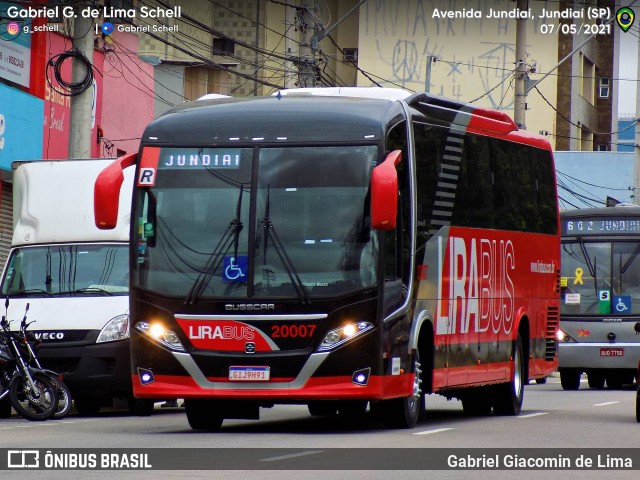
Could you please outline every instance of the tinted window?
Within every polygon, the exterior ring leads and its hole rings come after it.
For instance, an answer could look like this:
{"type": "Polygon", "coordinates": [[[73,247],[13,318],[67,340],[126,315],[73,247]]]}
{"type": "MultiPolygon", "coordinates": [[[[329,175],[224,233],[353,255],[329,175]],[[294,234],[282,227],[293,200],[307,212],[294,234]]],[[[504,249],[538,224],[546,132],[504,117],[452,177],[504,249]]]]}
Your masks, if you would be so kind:
{"type": "Polygon", "coordinates": [[[417,208],[419,241],[423,241],[444,225],[522,231],[553,234],[557,233],[557,216],[554,173],[550,153],[544,150],[498,139],[478,135],[464,134],[455,128],[445,127],[415,122],[414,129],[416,148],[416,171],[418,186],[418,204],[417,208]]]}

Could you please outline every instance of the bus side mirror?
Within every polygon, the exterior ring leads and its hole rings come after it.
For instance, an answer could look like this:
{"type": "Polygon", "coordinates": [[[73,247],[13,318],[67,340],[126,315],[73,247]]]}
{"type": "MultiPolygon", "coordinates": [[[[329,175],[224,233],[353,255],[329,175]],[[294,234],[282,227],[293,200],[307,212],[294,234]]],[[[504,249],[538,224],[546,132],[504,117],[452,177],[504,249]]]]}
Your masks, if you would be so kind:
{"type": "Polygon", "coordinates": [[[395,150],[388,154],[384,162],[373,169],[371,180],[371,224],[372,228],[382,230],[392,230],[396,228],[397,213],[398,205],[398,178],[396,166],[401,160],[403,153],[399,150],[395,150]]]}
{"type": "Polygon", "coordinates": [[[128,167],[136,164],[136,154],[129,154],[119,158],[112,163],[101,172],[96,179],[94,186],[94,216],[95,224],[98,229],[105,230],[114,229],[117,224],[120,193],[121,187],[124,180],[123,170],[128,167]]]}

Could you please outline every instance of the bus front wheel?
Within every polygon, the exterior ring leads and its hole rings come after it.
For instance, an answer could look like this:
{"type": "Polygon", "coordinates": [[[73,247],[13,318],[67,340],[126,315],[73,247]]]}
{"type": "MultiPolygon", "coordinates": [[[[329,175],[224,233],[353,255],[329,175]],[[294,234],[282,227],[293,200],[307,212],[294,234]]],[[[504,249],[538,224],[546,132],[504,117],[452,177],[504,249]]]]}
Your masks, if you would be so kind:
{"type": "Polygon", "coordinates": [[[185,409],[189,425],[195,430],[216,431],[220,429],[224,419],[219,411],[219,406],[215,401],[196,399],[185,399],[185,409]]]}
{"type": "Polygon", "coordinates": [[[422,380],[422,371],[418,351],[416,350],[414,356],[414,360],[413,370],[415,374],[413,388],[413,394],[408,397],[399,398],[380,402],[378,410],[385,425],[390,428],[413,428],[416,424],[421,414],[424,410],[424,395],[421,388],[422,380]]]}
{"type": "Polygon", "coordinates": [[[577,369],[564,369],[560,371],[560,379],[563,390],[578,390],[580,386],[581,371],[577,369]]]}

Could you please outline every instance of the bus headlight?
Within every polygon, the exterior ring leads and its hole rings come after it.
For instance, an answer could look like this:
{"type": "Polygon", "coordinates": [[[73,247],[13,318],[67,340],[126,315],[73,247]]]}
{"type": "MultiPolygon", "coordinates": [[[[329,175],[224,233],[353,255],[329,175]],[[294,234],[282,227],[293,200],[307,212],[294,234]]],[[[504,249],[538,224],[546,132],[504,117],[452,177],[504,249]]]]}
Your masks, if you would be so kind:
{"type": "Polygon", "coordinates": [[[129,315],[124,314],[112,318],[103,328],[100,332],[98,337],[95,343],[101,343],[122,340],[129,338],[129,315]]]}
{"type": "Polygon", "coordinates": [[[364,321],[356,323],[348,323],[338,328],[329,331],[318,348],[318,351],[325,351],[333,349],[362,335],[374,328],[373,324],[369,322],[364,321]]]}
{"type": "Polygon", "coordinates": [[[167,347],[172,350],[177,351],[185,352],[186,350],[175,332],[167,328],[160,322],[154,322],[150,323],[145,321],[141,321],[135,324],[135,329],[162,345],[167,347]]]}
{"type": "Polygon", "coordinates": [[[575,340],[567,334],[567,333],[560,329],[558,329],[556,333],[556,338],[558,342],[564,343],[571,342],[575,342],[575,340]]]}

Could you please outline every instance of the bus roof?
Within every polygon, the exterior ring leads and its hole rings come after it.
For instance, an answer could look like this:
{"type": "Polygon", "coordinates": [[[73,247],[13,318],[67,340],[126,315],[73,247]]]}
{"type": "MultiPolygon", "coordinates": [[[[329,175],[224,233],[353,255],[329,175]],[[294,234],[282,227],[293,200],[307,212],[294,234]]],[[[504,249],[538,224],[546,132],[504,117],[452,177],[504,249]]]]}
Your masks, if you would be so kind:
{"type": "Polygon", "coordinates": [[[402,89],[349,87],[281,90],[270,96],[240,98],[221,95],[208,95],[176,107],[149,124],[142,137],[143,145],[203,145],[262,143],[314,143],[367,142],[383,140],[387,128],[406,118],[402,101],[410,107],[412,115],[423,115],[431,121],[444,127],[454,124],[473,133],[493,136],[547,150],[552,150],[546,138],[519,129],[510,117],[503,112],[424,93],[414,94],[402,89]]]}
{"type": "Polygon", "coordinates": [[[625,204],[620,206],[610,207],[589,208],[565,210],[560,212],[560,218],[582,218],[605,217],[635,217],[640,216],[640,206],[631,204],[625,204]]]}
{"type": "Polygon", "coordinates": [[[190,144],[197,145],[233,142],[281,142],[285,139],[287,143],[304,142],[326,142],[330,131],[332,142],[356,142],[382,140],[385,126],[396,117],[400,120],[404,116],[400,102],[380,99],[305,95],[285,95],[267,97],[227,98],[189,102],[173,109],[149,124],[143,135],[142,141],[146,144],[190,144]]]}

